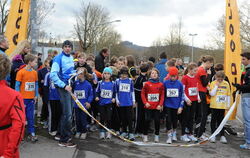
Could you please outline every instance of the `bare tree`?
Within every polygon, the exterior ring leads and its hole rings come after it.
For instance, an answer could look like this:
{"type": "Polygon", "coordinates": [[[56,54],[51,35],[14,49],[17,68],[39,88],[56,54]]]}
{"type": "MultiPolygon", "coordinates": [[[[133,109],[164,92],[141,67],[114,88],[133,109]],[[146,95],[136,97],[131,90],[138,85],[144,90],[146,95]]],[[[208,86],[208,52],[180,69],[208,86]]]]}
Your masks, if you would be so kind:
{"type": "Polygon", "coordinates": [[[81,7],[80,12],[76,13],[76,22],[75,31],[76,35],[79,40],[81,48],[85,51],[90,51],[90,49],[105,42],[103,42],[103,38],[108,35],[113,31],[112,26],[110,22],[110,17],[109,13],[106,9],[99,5],[91,3],[85,4],[83,1],[81,7]]]}
{"type": "Polygon", "coordinates": [[[181,58],[184,54],[186,52],[185,41],[186,43],[185,35],[183,31],[183,25],[181,17],[177,23],[173,23],[170,27],[169,31],[169,35],[166,37],[165,42],[165,46],[168,46],[168,53],[170,57],[176,57],[181,58]]]}
{"type": "Polygon", "coordinates": [[[8,7],[7,9],[8,0],[0,0],[0,32],[2,35],[5,31],[5,27],[7,22],[7,18],[9,13],[8,7]]]}

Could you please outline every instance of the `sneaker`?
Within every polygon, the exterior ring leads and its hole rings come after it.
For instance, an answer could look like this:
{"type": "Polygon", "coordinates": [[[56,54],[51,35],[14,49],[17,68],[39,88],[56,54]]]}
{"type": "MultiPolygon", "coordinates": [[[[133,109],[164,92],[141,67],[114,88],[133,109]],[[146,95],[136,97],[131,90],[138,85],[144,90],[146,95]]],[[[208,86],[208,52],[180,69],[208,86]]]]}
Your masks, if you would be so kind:
{"type": "Polygon", "coordinates": [[[203,136],[199,137],[199,140],[203,141],[208,140],[208,136],[207,138],[205,135],[201,135],[203,136]]]}
{"type": "Polygon", "coordinates": [[[59,134],[55,134],[57,135],[53,138],[57,141],[61,140],[60,139],[60,135],[59,134]]]}
{"type": "Polygon", "coordinates": [[[28,138],[28,140],[32,141],[30,142],[34,142],[38,141],[38,137],[35,135],[36,136],[29,135],[28,138]]]}
{"type": "Polygon", "coordinates": [[[127,133],[123,132],[120,136],[124,138],[128,137],[127,136],[127,133]]]}
{"type": "Polygon", "coordinates": [[[105,133],[104,132],[100,132],[100,139],[105,139],[105,133]]]}
{"type": "Polygon", "coordinates": [[[87,133],[82,133],[80,137],[81,140],[82,138],[82,140],[86,139],[87,133]]]}
{"type": "Polygon", "coordinates": [[[77,139],[79,139],[81,134],[82,133],[77,132],[74,137],[77,139]]]}
{"type": "Polygon", "coordinates": [[[175,130],[172,134],[172,139],[173,141],[177,141],[176,131],[175,130]]]}
{"type": "Polygon", "coordinates": [[[114,132],[117,134],[118,137],[120,134],[120,132],[118,131],[114,132]]]}
{"type": "Polygon", "coordinates": [[[143,142],[148,142],[148,136],[147,135],[143,135],[143,142]]]}
{"type": "Polygon", "coordinates": [[[56,136],[57,132],[58,131],[52,131],[54,132],[50,132],[48,133],[52,136],[56,136]]]}
{"type": "Polygon", "coordinates": [[[226,144],[227,144],[227,140],[225,136],[221,136],[220,141],[221,143],[226,144]]]}
{"type": "Polygon", "coordinates": [[[132,133],[130,133],[128,139],[132,141],[136,140],[135,139],[134,134],[132,133]]]}
{"type": "Polygon", "coordinates": [[[196,142],[199,140],[193,135],[187,135],[187,136],[191,141],[196,142]]]}
{"type": "Polygon", "coordinates": [[[154,140],[155,143],[159,143],[159,135],[155,135],[154,140]]]}
{"type": "Polygon", "coordinates": [[[76,144],[70,141],[66,142],[59,142],[58,145],[62,147],[64,147],[75,148],[76,146],[76,144]]]}
{"type": "Polygon", "coordinates": [[[168,137],[166,141],[167,144],[172,144],[172,134],[170,133],[169,132],[168,137]]]}
{"type": "Polygon", "coordinates": [[[211,143],[216,143],[216,137],[212,137],[210,140],[211,143]]]}
{"type": "Polygon", "coordinates": [[[181,141],[188,142],[190,142],[191,141],[185,133],[184,135],[180,137],[181,141]]]}
{"type": "Polygon", "coordinates": [[[112,136],[110,132],[107,132],[106,139],[111,139],[112,136]]]}
{"type": "Polygon", "coordinates": [[[250,150],[250,144],[246,144],[246,143],[242,145],[240,145],[241,150],[242,149],[245,149],[250,150]]]}
{"type": "Polygon", "coordinates": [[[90,127],[90,131],[93,132],[97,131],[99,129],[95,126],[97,125],[93,125],[90,127]]]}

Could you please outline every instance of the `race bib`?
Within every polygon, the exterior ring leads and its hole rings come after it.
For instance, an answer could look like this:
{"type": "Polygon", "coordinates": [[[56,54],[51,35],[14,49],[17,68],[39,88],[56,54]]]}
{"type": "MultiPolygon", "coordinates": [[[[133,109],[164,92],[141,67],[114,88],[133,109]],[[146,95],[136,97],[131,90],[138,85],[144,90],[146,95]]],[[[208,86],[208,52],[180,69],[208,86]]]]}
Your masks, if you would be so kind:
{"type": "Polygon", "coordinates": [[[158,102],[159,100],[159,94],[148,94],[148,101],[153,102],[158,102]]]}
{"type": "Polygon", "coordinates": [[[119,90],[119,91],[124,92],[130,92],[130,84],[120,83],[119,90]]]}
{"type": "Polygon", "coordinates": [[[167,94],[166,92],[167,97],[178,97],[179,96],[179,92],[178,89],[167,89],[167,94]]]}
{"type": "Polygon", "coordinates": [[[227,96],[225,95],[218,95],[216,98],[216,102],[219,103],[226,103],[227,99],[226,100],[227,96]]]}
{"type": "Polygon", "coordinates": [[[35,91],[35,82],[25,82],[25,91],[35,91]]]}
{"type": "Polygon", "coordinates": [[[77,98],[80,99],[85,99],[86,98],[85,95],[85,91],[83,90],[77,90],[74,92],[77,98]]]}
{"type": "Polygon", "coordinates": [[[196,87],[191,87],[193,88],[188,88],[188,92],[189,96],[197,96],[198,95],[198,91],[196,87]]]}
{"type": "Polygon", "coordinates": [[[104,98],[112,98],[112,94],[113,94],[111,90],[107,90],[103,89],[101,91],[101,97],[104,98]]]}

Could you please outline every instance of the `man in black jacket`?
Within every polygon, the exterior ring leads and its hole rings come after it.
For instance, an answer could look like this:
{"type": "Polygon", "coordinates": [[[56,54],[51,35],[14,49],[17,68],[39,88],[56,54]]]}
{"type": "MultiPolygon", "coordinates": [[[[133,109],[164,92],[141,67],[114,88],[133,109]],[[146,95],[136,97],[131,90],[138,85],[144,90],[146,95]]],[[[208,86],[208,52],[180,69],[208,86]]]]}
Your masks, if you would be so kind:
{"type": "Polygon", "coordinates": [[[95,58],[95,69],[98,71],[102,73],[105,67],[105,63],[104,62],[105,58],[109,56],[109,50],[107,48],[103,48],[100,52],[95,58]]]}
{"type": "Polygon", "coordinates": [[[242,92],[242,104],[241,102],[242,108],[242,113],[244,121],[244,125],[245,131],[244,129],[245,137],[245,144],[241,145],[240,144],[240,148],[245,149],[249,149],[250,151],[250,52],[243,52],[245,53],[241,54],[242,58],[242,63],[245,67],[246,71],[243,81],[244,80],[243,84],[242,85],[238,84],[233,84],[237,89],[238,90],[242,92]]]}

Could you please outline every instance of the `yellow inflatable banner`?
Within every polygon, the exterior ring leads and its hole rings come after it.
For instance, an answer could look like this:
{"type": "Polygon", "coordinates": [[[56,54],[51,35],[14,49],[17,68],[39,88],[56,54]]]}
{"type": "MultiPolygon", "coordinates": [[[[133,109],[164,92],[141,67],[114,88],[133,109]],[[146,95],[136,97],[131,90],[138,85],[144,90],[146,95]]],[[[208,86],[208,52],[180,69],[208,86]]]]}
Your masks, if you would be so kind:
{"type": "Polygon", "coordinates": [[[12,53],[17,45],[17,43],[25,39],[27,39],[28,25],[29,19],[30,1],[31,0],[12,0],[10,8],[10,10],[7,22],[5,36],[8,38],[10,46],[6,53],[10,58],[14,55],[12,53]]]}
{"type": "MultiPolygon", "coordinates": [[[[233,83],[240,83],[241,71],[241,55],[240,57],[241,51],[240,30],[240,24],[238,11],[237,4],[236,0],[226,0],[226,15],[225,36],[225,45],[224,60],[225,72],[230,82],[230,84],[233,83]]],[[[231,119],[235,119],[236,117],[237,108],[236,107],[230,118],[231,119]]],[[[231,85],[231,92],[233,93],[236,89],[236,88],[231,85]]],[[[233,103],[233,99],[231,99],[231,103],[233,103]]]]}

